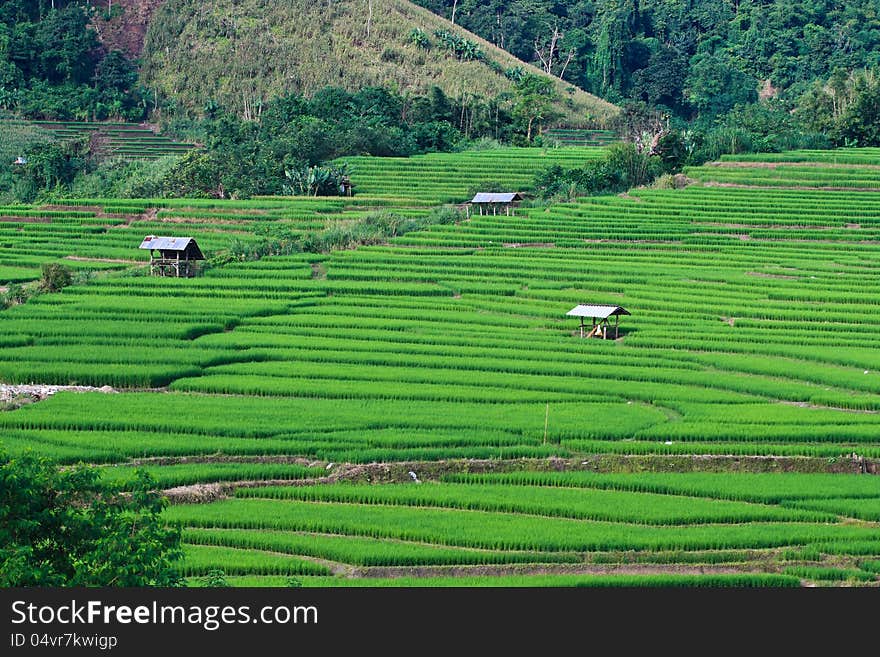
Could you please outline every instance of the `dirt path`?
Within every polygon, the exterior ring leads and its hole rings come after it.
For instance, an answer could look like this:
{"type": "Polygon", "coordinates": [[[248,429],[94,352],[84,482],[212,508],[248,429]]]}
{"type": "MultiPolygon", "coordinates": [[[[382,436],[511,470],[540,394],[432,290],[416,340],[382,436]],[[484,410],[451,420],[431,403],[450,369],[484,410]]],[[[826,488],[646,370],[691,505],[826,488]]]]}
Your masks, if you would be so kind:
{"type": "Polygon", "coordinates": [[[876,187],[852,187],[830,186],[809,186],[803,185],[799,186],[779,185],[752,185],[736,183],[711,181],[701,181],[702,187],[715,187],[741,189],[772,190],[791,190],[795,191],[802,190],[831,191],[858,192],[880,192],[880,188],[876,187]]]}
{"type": "Polygon", "coordinates": [[[838,169],[850,169],[854,168],[874,170],[880,170],[880,165],[856,163],[833,163],[810,161],[779,161],[775,162],[761,161],[712,161],[704,166],[720,168],[752,168],[775,169],[782,167],[808,167],[838,169]]]}
{"type": "Polygon", "coordinates": [[[469,459],[413,462],[354,464],[330,464],[286,456],[239,457],[221,456],[188,457],[134,460],[124,465],[171,465],[177,463],[293,463],[315,467],[324,467],[328,472],[327,476],[301,479],[275,479],[201,483],[174,487],[162,491],[172,503],[206,503],[230,497],[240,488],[256,488],[272,486],[305,486],[343,482],[370,483],[411,483],[413,472],[420,481],[437,481],[445,474],[464,473],[501,473],[523,471],[553,472],[576,471],[615,473],[659,472],[791,472],[851,474],[880,474],[880,463],[854,454],[851,458],[842,458],[829,462],[827,458],[803,457],[709,455],[592,455],[575,459],[550,458],[546,459],[469,459]]]}
{"type": "Polygon", "coordinates": [[[720,566],[706,565],[674,564],[495,564],[489,565],[390,566],[363,567],[355,569],[354,576],[362,578],[437,577],[449,577],[547,575],[666,575],[671,574],[694,575],[766,573],[768,569],[749,564],[720,566]]]}
{"type": "Polygon", "coordinates": [[[64,257],[66,259],[75,261],[90,262],[117,263],[121,264],[138,265],[146,265],[150,263],[142,261],[122,259],[104,258],[95,258],[76,256],[69,255],[64,257]]]}
{"type": "Polygon", "coordinates": [[[51,218],[47,217],[25,217],[4,215],[0,217],[0,222],[23,223],[41,223],[46,224],[51,223],[51,218]]]}

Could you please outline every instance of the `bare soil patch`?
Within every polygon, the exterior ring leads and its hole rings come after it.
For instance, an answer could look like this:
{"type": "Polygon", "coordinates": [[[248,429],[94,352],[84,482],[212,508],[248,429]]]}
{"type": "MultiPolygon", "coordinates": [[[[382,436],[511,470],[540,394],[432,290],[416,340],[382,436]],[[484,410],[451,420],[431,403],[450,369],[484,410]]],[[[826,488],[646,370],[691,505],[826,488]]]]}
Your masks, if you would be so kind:
{"type": "Polygon", "coordinates": [[[771,274],[759,272],[746,272],[746,275],[751,276],[762,278],[774,279],[787,280],[798,280],[798,277],[789,275],[775,274],[771,274]]]}
{"type": "Polygon", "coordinates": [[[763,162],[753,161],[714,161],[704,165],[720,168],[747,168],[776,169],[782,167],[809,167],[820,168],[843,169],[859,168],[860,169],[880,169],[880,165],[864,164],[830,163],[810,161],[763,162]]]}
{"type": "Polygon", "coordinates": [[[805,190],[832,191],[863,192],[880,192],[880,187],[853,187],[831,186],[816,186],[802,185],[798,186],[778,185],[751,185],[727,182],[708,181],[701,183],[706,187],[738,188],[743,189],[782,190],[805,190]]]}
{"type": "Polygon", "coordinates": [[[209,223],[213,225],[221,225],[244,226],[250,225],[252,222],[245,219],[224,219],[210,218],[210,219],[195,217],[165,217],[158,221],[162,223],[175,224],[202,224],[209,223]]]}
{"type": "Polygon", "coordinates": [[[355,577],[372,578],[427,577],[450,577],[548,575],[657,575],[676,574],[689,575],[763,573],[767,570],[748,565],[718,566],[706,565],[671,564],[499,564],[498,565],[412,566],[398,566],[365,567],[356,569],[355,577]]]}
{"type": "Polygon", "coordinates": [[[102,212],[103,208],[99,206],[66,205],[62,204],[48,204],[40,206],[42,210],[59,211],[91,212],[96,214],[102,212]]]}
{"type": "Polygon", "coordinates": [[[553,457],[546,459],[467,459],[359,464],[325,464],[287,456],[236,457],[221,455],[194,457],[165,457],[157,459],[140,459],[132,461],[126,465],[169,465],[177,463],[294,463],[325,468],[329,474],[321,477],[291,480],[270,479],[196,484],[175,487],[163,491],[172,503],[194,503],[211,502],[231,496],[237,488],[255,488],[271,486],[303,486],[344,482],[367,483],[413,483],[412,472],[421,481],[439,480],[443,475],[455,473],[497,473],[527,471],[549,472],[578,471],[617,473],[658,472],[798,472],[880,474],[880,462],[857,456],[830,461],[824,458],[805,457],[719,455],[624,455],[598,454],[572,459],[553,457]]]}
{"type": "Polygon", "coordinates": [[[30,217],[8,216],[0,216],[0,222],[13,223],[44,223],[46,224],[51,223],[51,218],[47,217],[30,217]]]}
{"type": "Polygon", "coordinates": [[[124,259],[102,258],[95,258],[75,256],[65,256],[65,259],[76,261],[89,262],[117,263],[124,264],[139,265],[148,264],[141,261],[124,259]]]}
{"type": "MultiPolygon", "coordinates": [[[[785,230],[789,229],[804,230],[834,230],[840,228],[840,226],[824,225],[818,225],[814,224],[808,225],[786,224],[756,224],[734,223],[708,222],[692,222],[691,225],[717,227],[739,229],[766,230],[785,230]]],[[[859,224],[847,224],[845,228],[860,228],[859,224]]]]}
{"type": "Polygon", "coordinates": [[[14,408],[23,405],[44,400],[59,392],[100,392],[109,394],[119,392],[110,386],[97,387],[83,386],[31,384],[10,384],[0,383],[0,403],[10,405],[14,408]]]}
{"type": "Polygon", "coordinates": [[[123,11],[117,16],[108,21],[105,17],[108,3],[103,0],[90,0],[90,3],[98,9],[92,23],[100,41],[108,50],[122,50],[129,58],[136,58],[141,55],[144,45],[144,41],[154,12],[163,4],[165,0],[115,0],[114,5],[121,7],[123,11]]]}

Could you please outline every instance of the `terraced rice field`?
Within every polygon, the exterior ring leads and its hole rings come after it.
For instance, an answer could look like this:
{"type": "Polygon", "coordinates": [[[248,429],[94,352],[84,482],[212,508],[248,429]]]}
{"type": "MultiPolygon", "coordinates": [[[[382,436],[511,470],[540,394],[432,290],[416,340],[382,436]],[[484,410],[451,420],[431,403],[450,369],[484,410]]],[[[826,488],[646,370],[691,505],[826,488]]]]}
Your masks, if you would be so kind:
{"type": "Polygon", "coordinates": [[[805,188],[832,190],[865,190],[880,191],[878,179],[880,152],[879,148],[843,148],[833,151],[806,150],[775,154],[754,154],[738,156],[723,155],[719,162],[688,169],[687,174],[715,185],[730,186],[805,188]]]}
{"type": "Polygon", "coordinates": [[[13,123],[34,125],[52,134],[56,139],[63,140],[85,136],[96,140],[98,149],[105,154],[127,159],[153,159],[168,155],[179,155],[193,149],[193,145],[176,141],[170,138],[159,135],[149,128],[139,124],[112,122],[50,121],[25,121],[7,120],[0,123],[13,123]]]}
{"type": "MultiPolygon", "coordinates": [[[[166,517],[182,525],[187,548],[183,569],[195,585],[207,571],[221,569],[233,585],[337,585],[720,586],[876,585],[880,547],[880,485],[873,473],[880,458],[880,360],[876,327],[880,321],[880,192],[781,186],[711,185],[722,166],[689,171],[705,181],[682,190],[634,190],[627,194],[518,210],[515,217],[481,217],[406,234],[386,244],[324,254],[278,256],[213,268],[197,279],[175,280],[112,273],[0,313],[0,380],[116,386],[120,394],[63,393],[0,415],[4,445],[13,454],[30,448],[69,464],[81,460],[103,464],[107,485],[125,485],[137,464],[146,464],[175,500],[166,517]],[[615,304],[628,308],[619,340],[581,340],[567,311],[578,303],[615,304]]],[[[521,180],[557,152],[492,152],[355,162],[354,199],[262,199],[233,203],[118,201],[132,219],[104,226],[109,202],[84,201],[81,216],[12,222],[0,266],[29,269],[12,255],[42,258],[134,254],[142,235],[179,227],[210,252],[256,236],[269,221],[300,233],[356,218],[376,207],[423,213],[438,199],[461,203],[476,180],[521,180]],[[95,223],[100,229],[76,241],[77,229],[95,223]]],[[[842,157],[868,182],[880,158],[873,150],[802,155],[812,171],[833,180],[842,157]]]]}
{"type": "Polygon", "coordinates": [[[390,158],[366,156],[342,158],[351,167],[355,194],[391,196],[432,205],[467,201],[474,195],[469,192],[495,188],[505,191],[526,191],[531,187],[536,172],[553,164],[569,167],[579,166],[585,162],[601,156],[603,149],[590,147],[534,149],[505,148],[459,153],[435,153],[409,158],[390,158]]]}
{"type": "Polygon", "coordinates": [[[606,146],[620,140],[616,132],[611,130],[597,130],[566,128],[553,128],[545,130],[541,135],[564,146],[606,146]]]}

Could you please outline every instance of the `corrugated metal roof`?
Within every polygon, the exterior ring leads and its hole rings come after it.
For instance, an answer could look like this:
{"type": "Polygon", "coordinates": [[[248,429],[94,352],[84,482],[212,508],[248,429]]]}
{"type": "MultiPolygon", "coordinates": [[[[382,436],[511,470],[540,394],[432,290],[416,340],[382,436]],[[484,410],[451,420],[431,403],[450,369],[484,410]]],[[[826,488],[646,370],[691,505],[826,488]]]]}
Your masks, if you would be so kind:
{"type": "Polygon", "coordinates": [[[184,251],[191,242],[195,242],[193,238],[185,237],[176,238],[172,237],[166,237],[146,236],[139,248],[144,249],[170,251],[184,251]]]}
{"type": "Polygon", "coordinates": [[[568,316],[586,317],[598,319],[604,319],[610,316],[617,315],[630,315],[631,313],[625,309],[619,306],[589,305],[578,305],[567,313],[568,316]]]}
{"type": "Polygon", "coordinates": [[[472,200],[471,203],[508,203],[517,200],[522,200],[522,196],[518,193],[514,192],[515,193],[477,193],[472,200]]]}

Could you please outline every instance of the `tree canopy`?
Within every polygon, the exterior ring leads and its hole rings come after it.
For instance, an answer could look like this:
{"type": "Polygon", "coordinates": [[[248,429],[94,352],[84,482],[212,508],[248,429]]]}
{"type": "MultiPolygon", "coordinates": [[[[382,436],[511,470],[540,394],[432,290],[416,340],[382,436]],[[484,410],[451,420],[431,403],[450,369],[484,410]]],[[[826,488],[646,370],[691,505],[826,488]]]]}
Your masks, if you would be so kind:
{"type": "Polygon", "coordinates": [[[87,2],[60,0],[7,0],[0,4],[0,109],[15,111],[28,118],[56,120],[102,120],[110,118],[140,121],[145,116],[146,106],[138,86],[136,67],[122,52],[106,50],[99,42],[96,31],[90,26],[92,16],[98,10],[87,2]]]}
{"type": "Polygon", "coordinates": [[[455,22],[529,62],[544,65],[552,44],[556,44],[552,72],[586,90],[613,101],[638,100],[661,105],[682,116],[714,116],[755,97],[764,81],[795,98],[815,80],[827,78],[836,70],[850,70],[880,65],[880,17],[875,0],[594,0],[516,0],[512,2],[464,0],[414,0],[448,19],[455,4],[455,22]]]}
{"type": "Polygon", "coordinates": [[[144,472],[140,472],[136,483],[128,493],[108,491],[100,483],[97,469],[81,466],[60,470],[48,459],[27,455],[13,458],[0,451],[0,587],[40,586],[167,586],[179,584],[180,580],[172,562],[179,557],[180,529],[165,526],[159,515],[167,502],[152,490],[154,482],[144,472]]]}

